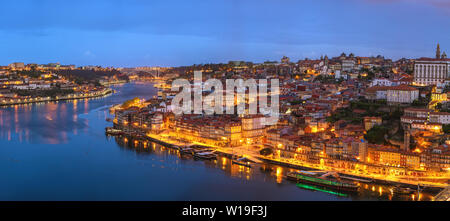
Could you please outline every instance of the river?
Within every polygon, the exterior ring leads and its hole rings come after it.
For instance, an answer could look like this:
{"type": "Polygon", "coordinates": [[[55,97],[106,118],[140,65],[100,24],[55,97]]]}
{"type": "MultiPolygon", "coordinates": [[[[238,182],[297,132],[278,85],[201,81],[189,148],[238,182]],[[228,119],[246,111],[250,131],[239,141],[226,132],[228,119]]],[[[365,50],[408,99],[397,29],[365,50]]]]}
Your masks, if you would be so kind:
{"type": "Polygon", "coordinates": [[[105,121],[109,116],[108,107],[138,96],[148,98],[156,94],[156,89],[149,83],[131,83],[113,86],[117,93],[100,98],[21,105],[0,108],[0,173],[2,178],[0,184],[0,200],[145,200],[312,200],[417,200],[416,196],[392,196],[385,186],[364,185],[360,194],[348,195],[305,188],[282,178],[289,169],[265,164],[260,167],[248,168],[231,164],[229,159],[219,157],[216,161],[198,161],[181,156],[175,151],[153,144],[144,147],[131,141],[126,142],[117,138],[105,136],[104,129],[113,123],[105,121]]]}

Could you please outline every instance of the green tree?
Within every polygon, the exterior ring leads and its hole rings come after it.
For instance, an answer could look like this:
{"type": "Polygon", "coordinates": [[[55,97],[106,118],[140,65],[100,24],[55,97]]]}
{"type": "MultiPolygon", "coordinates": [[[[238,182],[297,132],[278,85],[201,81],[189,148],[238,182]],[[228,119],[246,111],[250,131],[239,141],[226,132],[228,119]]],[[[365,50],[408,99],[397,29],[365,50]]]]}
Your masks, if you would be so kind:
{"type": "Polygon", "coordinates": [[[441,112],[445,112],[445,108],[444,110],[442,103],[437,103],[436,106],[436,110],[441,112]]]}
{"type": "Polygon", "coordinates": [[[443,132],[447,134],[448,133],[450,133],[450,124],[446,124],[444,125],[443,126],[443,132]]]}
{"type": "Polygon", "coordinates": [[[368,131],[367,132],[364,136],[365,139],[371,143],[376,144],[384,144],[385,142],[384,138],[387,133],[388,133],[388,129],[385,127],[380,125],[376,125],[368,131]]]}

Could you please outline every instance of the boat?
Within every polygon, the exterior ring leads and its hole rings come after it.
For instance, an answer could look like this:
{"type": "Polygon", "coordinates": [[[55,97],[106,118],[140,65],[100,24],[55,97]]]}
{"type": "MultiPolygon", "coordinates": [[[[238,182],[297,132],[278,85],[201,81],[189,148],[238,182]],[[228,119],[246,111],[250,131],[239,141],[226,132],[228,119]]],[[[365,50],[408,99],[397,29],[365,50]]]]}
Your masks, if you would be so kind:
{"type": "Polygon", "coordinates": [[[180,148],[180,153],[185,154],[192,154],[194,150],[195,149],[189,148],[180,148]]]}
{"type": "Polygon", "coordinates": [[[373,181],[373,179],[367,178],[362,178],[356,177],[345,175],[340,175],[340,176],[342,179],[354,181],[364,183],[372,183],[373,181]]]}
{"type": "Polygon", "coordinates": [[[105,133],[111,135],[115,136],[116,135],[121,135],[123,134],[123,130],[122,132],[121,130],[110,127],[106,127],[105,129],[105,133]]]}
{"type": "Polygon", "coordinates": [[[209,152],[213,152],[213,150],[209,149],[202,149],[192,148],[193,150],[192,151],[194,155],[200,153],[209,152]]]}
{"type": "Polygon", "coordinates": [[[250,161],[246,158],[238,158],[240,159],[232,160],[233,165],[234,164],[240,165],[242,166],[251,167],[250,161]]]}
{"type": "Polygon", "coordinates": [[[311,185],[306,184],[302,183],[297,183],[296,186],[300,188],[314,191],[318,191],[327,193],[339,196],[347,197],[348,195],[344,193],[336,192],[322,187],[311,185]]]}
{"type": "Polygon", "coordinates": [[[217,157],[217,155],[215,153],[211,152],[199,152],[201,153],[196,153],[194,154],[194,158],[207,160],[216,159],[217,157]]]}
{"type": "Polygon", "coordinates": [[[341,191],[352,192],[358,191],[359,187],[356,183],[348,181],[342,180],[337,173],[333,172],[323,173],[312,172],[306,171],[300,171],[296,172],[291,172],[286,175],[288,179],[303,183],[329,188],[341,191]]]}
{"type": "Polygon", "coordinates": [[[416,192],[416,190],[409,188],[402,187],[398,186],[397,186],[393,188],[392,191],[393,193],[398,194],[412,194],[416,192]]]}

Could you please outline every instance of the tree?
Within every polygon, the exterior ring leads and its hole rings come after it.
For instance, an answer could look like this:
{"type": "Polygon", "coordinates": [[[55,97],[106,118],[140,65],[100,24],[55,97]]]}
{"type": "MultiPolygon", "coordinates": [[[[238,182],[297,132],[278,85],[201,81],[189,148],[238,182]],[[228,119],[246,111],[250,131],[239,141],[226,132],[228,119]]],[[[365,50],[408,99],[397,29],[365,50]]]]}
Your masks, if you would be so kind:
{"type": "Polygon", "coordinates": [[[369,142],[375,144],[384,144],[385,142],[384,136],[388,133],[388,129],[386,127],[379,125],[377,125],[373,127],[364,135],[364,138],[369,142]]]}
{"type": "Polygon", "coordinates": [[[446,85],[443,91],[445,93],[449,92],[450,90],[450,84],[448,85],[446,85]]]}
{"type": "Polygon", "coordinates": [[[447,124],[443,125],[442,129],[443,127],[443,132],[447,134],[450,133],[450,124],[447,124]]]}
{"type": "Polygon", "coordinates": [[[441,111],[442,109],[442,103],[438,103],[437,105],[436,103],[436,110],[441,111]]]}
{"type": "Polygon", "coordinates": [[[260,154],[264,156],[266,156],[272,154],[273,152],[272,148],[265,148],[261,150],[260,149],[260,154]]]}

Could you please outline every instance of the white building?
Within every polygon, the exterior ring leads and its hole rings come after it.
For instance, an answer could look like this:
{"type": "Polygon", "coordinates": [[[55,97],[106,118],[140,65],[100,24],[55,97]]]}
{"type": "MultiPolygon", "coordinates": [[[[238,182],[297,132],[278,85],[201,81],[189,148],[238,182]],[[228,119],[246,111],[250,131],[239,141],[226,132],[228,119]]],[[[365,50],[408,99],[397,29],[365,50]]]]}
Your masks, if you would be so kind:
{"type": "Polygon", "coordinates": [[[374,86],[369,88],[365,90],[366,96],[365,94],[366,99],[371,100],[386,100],[387,98],[387,92],[390,87],[388,86],[374,86]]]}
{"type": "Polygon", "coordinates": [[[50,89],[51,87],[51,85],[49,84],[24,84],[22,85],[14,85],[13,87],[14,89],[23,90],[27,90],[44,89],[50,89]]]}
{"type": "Polygon", "coordinates": [[[429,121],[433,123],[446,124],[450,124],[450,113],[444,112],[433,112],[429,113],[429,121]]]}
{"type": "Polygon", "coordinates": [[[390,103],[411,103],[415,100],[419,98],[419,90],[413,87],[405,85],[400,85],[398,86],[390,87],[387,91],[387,102],[390,103]]]}
{"type": "Polygon", "coordinates": [[[371,88],[373,86],[394,86],[392,81],[388,79],[384,78],[377,78],[373,80],[370,84],[371,88]]]}
{"type": "Polygon", "coordinates": [[[355,61],[351,59],[345,59],[347,60],[343,60],[342,63],[342,71],[352,71],[354,69],[355,65],[355,61]]]}
{"type": "Polygon", "coordinates": [[[439,83],[444,83],[450,76],[450,59],[444,58],[439,59],[429,58],[421,58],[415,61],[414,70],[414,80],[415,84],[420,85],[435,85],[439,83]]]}

